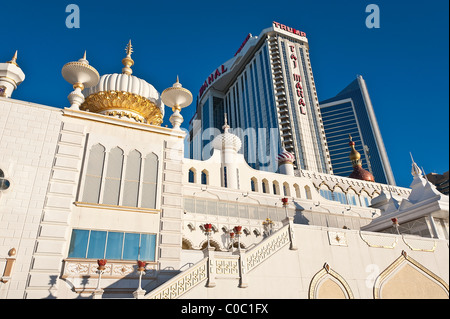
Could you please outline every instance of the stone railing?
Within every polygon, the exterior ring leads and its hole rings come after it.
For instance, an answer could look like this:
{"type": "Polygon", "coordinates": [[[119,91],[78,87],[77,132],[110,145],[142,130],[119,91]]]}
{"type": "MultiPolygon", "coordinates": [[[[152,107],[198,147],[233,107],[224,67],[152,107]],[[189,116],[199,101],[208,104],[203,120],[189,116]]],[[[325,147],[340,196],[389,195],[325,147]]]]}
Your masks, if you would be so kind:
{"type": "Polygon", "coordinates": [[[265,239],[250,250],[238,249],[237,254],[227,254],[215,253],[213,246],[204,250],[206,257],[190,268],[174,277],[144,296],[145,299],[173,299],[179,297],[203,281],[207,280],[206,287],[216,287],[215,280],[222,278],[239,279],[239,288],[245,288],[248,286],[247,281],[247,273],[262,263],[282,248],[289,244],[291,250],[296,250],[293,228],[293,218],[286,218],[283,222],[284,226],[265,239]]]}
{"type": "Polygon", "coordinates": [[[189,290],[208,278],[208,258],[206,257],[200,261],[190,268],[167,281],[167,282],[158,287],[144,296],[144,299],[174,299],[178,298],[189,290]]]}
{"type": "Polygon", "coordinates": [[[290,242],[289,230],[290,226],[286,225],[280,229],[267,238],[258,245],[253,248],[245,253],[245,261],[247,273],[251,270],[256,267],[267,259],[280,249],[290,242]]]}

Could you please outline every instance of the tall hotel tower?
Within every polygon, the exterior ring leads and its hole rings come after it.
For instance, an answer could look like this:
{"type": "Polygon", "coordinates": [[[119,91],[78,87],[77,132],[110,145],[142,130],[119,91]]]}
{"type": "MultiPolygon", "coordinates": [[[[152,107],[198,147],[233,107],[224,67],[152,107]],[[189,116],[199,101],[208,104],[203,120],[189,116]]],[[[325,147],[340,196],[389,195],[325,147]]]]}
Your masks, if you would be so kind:
{"type": "Polygon", "coordinates": [[[334,97],[320,102],[321,111],[334,174],[346,177],[354,170],[348,159],[348,135],[350,134],[355,143],[355,147],[361,155],[362,164],[363,168],[371,172],[374,177],[376,182],[386,184],[395,185],[395,180],[377,121],[375,115],[365,80],[359,75],[356,79],[334,97]]]}
{"type": "Polygon", "coordinates": [[[215,136],[219,134],[224,123],[224,113],[233,132],[243,140],[242,151],[249,165],[256,169],[270,171],[277,171],[277,155],[282,147],[295,155],[295,168],[332,174],[332,169],[309,56],[309,46],[305,33],[274,21],[271,27],[263,30],[259,36],[248,35],[233,58],[222,64],[207,77],[200,89],[197,99],[197,110],[190,123],[189,158],[205,160],[210,157],[211,142],[215,136]]]}

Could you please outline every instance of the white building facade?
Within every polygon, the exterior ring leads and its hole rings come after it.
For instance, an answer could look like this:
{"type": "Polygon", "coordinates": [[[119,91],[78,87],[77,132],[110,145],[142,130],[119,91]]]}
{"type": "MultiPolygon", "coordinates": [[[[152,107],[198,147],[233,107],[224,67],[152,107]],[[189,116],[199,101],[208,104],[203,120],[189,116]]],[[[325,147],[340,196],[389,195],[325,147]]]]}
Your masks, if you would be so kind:
{"type": "Polygon", "coordinates": [[[226,123],[212,142],[212,155],[205,161],[183,158],[185,134],[179,127],[182,117],[180,110],[192,101],[190,94],[178,81],[160,94],[148,83],[132,75],[131,43],[128,45],[122,73],[98,76],[85,58],[64,67],[66,78],[75,88],[68,98],[72,106],[63,109],[0,97],[0,178],[0,299],[75,298],[354,298],[448,298],[448,196],[436,193],[413,165],[413,182],[410,189],[304,170],[296,177],[287,165],[294,165],[286,150],[277,157],[283,174],[253,169],[239,152],[243,144],[226,123]],[[430,232],[423,232],[422,225],[408,227],[408,232],[389,234],[392,216],[398,216],[400,224],[423,219],[422,210],[430,232]],[[158,125],[164,115],[164,105],[171,107],[171,129],[158,125]],[[369,273],[366,267],[378,267],[369,273]],[[107,82],[111,77],[122,81],[107,82]]]}

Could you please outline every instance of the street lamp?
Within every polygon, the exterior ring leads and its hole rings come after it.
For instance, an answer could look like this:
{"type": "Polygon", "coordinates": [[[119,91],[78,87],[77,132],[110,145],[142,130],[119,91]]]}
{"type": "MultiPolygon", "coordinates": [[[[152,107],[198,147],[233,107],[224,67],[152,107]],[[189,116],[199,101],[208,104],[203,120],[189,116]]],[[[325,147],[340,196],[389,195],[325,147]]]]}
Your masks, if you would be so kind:
{"type": "Polygon", "coordinates": [[[270,218],[266,218],[266,220],[262,222],[264,229],[264,231],[267,237],[271,235],[272,234],[273,226],[274,223],[273,222],[270,218]]]}
{"type": "Polygon", "coordinates": [[[240,243],[240,236],[242,232],[241,233],[242,229],[242,226],[235,226],[234,229],[234,231],[238,239],[238,250],[240,251],[241,246],[240,243]]]}
{"type": "Polygon", "coordinates": [[[393,224],[393,226],[396,230],[397,234],[400,235],[399,229],[399,225],[398,220],[397,218],[392,218],[391,220],[393,224]]]}
{"type": "Polygon", "coordinates": [[[212,231],[212,224],[208,223],[206,224],[204,224],[205,233],[207,237],[207,242],[208,247],[207,245],[208,249],[210,246],[210,238],[212,231]]]}

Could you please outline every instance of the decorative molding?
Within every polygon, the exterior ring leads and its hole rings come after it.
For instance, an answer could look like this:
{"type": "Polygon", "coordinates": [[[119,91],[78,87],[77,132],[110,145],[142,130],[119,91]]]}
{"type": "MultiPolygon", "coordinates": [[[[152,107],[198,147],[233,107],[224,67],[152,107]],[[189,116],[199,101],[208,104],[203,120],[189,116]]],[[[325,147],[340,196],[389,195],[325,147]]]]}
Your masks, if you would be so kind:
{"type": "Polygon", "coordinates": [[[373,289],[374,299],[381,299],[381,289],[385,281],[400,268],[403,264],[408,263],[414,266],[433,279],[438,283],[446,290],[447,294],[449,293],[449,285],[445,281],[412,258],[408,256],[406,252],[402,250],[401,256],[399,257],[390,265],[376,278],[373,289]]]}
{"type": "Polygon", "coordinates": [[[405,236],[401,236],[404,242],[411,250],[415,251],[434,252],[437,246],[437,241],[435,240],[424,240],[424,238],[410,238],[412,237],[406,238],[405,236]]]}
{"type": "MultiPolygon", "coordinates": [[[[97,260],[79,259],[66,259],[64,262],[64,268],[62,278],[77,277],[87,277],[98,278],[98,267],[97,260]]],[[[130,278],[139,278],[139,274],[137,271],[137,265],[135,261],[112,261],[108,260],[101,278],[107,278],[120,279],[125,277],[130,278]]],[[[151,278],[155,277],[157,266],[157,262],[153,263],[147,263],[144,278],[151,278]]]]}
{"type": "Polygon", "coordinates": [[[328,234],[329,244],[333,246],[348,246],[345,232],[335,231],[328,231],[327,234],[328,234]]]}
{"type": "Polygon", "coordinates": [[[101,204],[95,203],[90,203],[82,202],[76,201],[78,202],[74,202],[75,206],[82,207],[96,208],[100,209],[113,210],[128,211],[132,212],[151,213],[156,214],[160,213],[160,209],[143,208],[139,207],[120,206],[114,205],[101,204]]]}
{"type": "Polygon", "coordinates": [[[339,283],[341,287],[345,293],[348,299],[354,299],[354,296],[350,287],[343,277],[333,270],[330,267],[326,262],[322,269],[315,274],[312,279],[310,284],[309,291],[309,299],[316,299],[317,289],[322,281],[327,277],[330,277],[339,283]]]}
{"type": "Polygon", "coordinates": [[[386,234],[374,234],[364,233],[360,231],[359,233],[361,238],[369,247],[382,248],[393,249],[396,245],[398,241],[398,236],[386,236],[386,234]]]}

